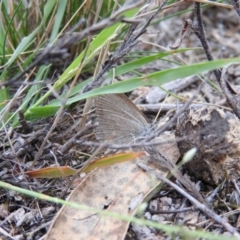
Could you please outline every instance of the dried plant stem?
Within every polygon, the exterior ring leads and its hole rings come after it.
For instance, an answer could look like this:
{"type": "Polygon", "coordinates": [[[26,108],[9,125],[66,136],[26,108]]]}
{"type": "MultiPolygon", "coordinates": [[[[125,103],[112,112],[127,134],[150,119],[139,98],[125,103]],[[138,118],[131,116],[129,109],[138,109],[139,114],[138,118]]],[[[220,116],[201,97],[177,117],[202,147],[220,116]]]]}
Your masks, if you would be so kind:
{"type": "MultiPolygon", "coordinates": [[[[194,5],[194,19],[192,25],[192,29],[200,41],[205,52],[206,56],[209,61],[213,61],[213,57],[206,37],[201,12],[200,3],[195,2],[194,5]]],[[[224,94],[228,104],[238,118],[240,119],[240,112],[238,109],[238,102],[239,97],[238,95],[231,86],[228,81],[224,80],[226,79],[222,76],[221,70],[218,69],[213,71],[218,82],[224,94]]]]}
{"type": "Polygon", "coordinates": [[[231,226],[226,220],[218,215],[204,204],[201,203],[178,186],[160,174],[157,173],[150,168],[145,165],[146,164],[139,163],[138,165],[143,169],[148,172],[149,172],[154,175],[159,179],[175,189],[176,190],[182,195],[188,199],[195,207],[203,212],[212,219],[216,222],[220,224],[228,231],[236,237],[240,238],[240,237],[236,229],[231,226]]]}

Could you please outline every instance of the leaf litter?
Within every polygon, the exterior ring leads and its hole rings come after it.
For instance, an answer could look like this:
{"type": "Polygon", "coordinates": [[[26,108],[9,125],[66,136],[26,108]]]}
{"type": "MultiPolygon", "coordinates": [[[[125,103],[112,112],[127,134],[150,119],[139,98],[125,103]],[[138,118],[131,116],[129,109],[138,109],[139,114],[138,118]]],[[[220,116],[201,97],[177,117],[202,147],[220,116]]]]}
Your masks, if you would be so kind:
{"type": "MultiPolygon", "coordinates": [[[[123,163],[98,170],[80,180],[80,184],[69,185],[69,178],[49,180],[45,179],[36,180],[26,178],[23,173],[31,166],[31,162],[48,129],[49,125],[44,119],[33,124],[33,132],[25,133],[21,127],[14,129],[11,138],[13,149],[9,148],[9,144],[5,132],[1,132],[2,143],[0,180],[19,186],[61,198],[69,195],[68,199],[80,203],[90,204],[98,209],[107,208],[116,212],[129,214],[129,203],[140,196],[139,203],[151,192],[160,181],[155,179],[155,183],[150,175],[138,168],[135,161],[123,163]]],[[[126,239],[170,239],[162,232],[150,227],[131,224],[126,234],[129,223],[102,217],[95,214],[89,214],[65,207],[60,210],[60,206],[41,200],[33,200],[32,198],[0,189],[1,197],[1,206],[8,210],[2,211],[0,226],[15,239],[24,239],[26,234],[29,234],[27,239],[38,239],[45,234],[54,216],[58,216],[54,219],[62,224],[51,227],[59,234],[63,233],[59,230],[66,226],[65,234],[71,230],[83,237],[94,228],[92,239],[103,234],[102,227],[109,234],[114,237],[126,235],[126,239]]],[[[163,184],[161,189],[148,200],[148,205],[143,214],[146,219],[171,225],[184,225],[191,229],[206,228],[209,232],[228,234],[221,225],[215,223],[204,214],[193,208],[191,204],[173,188],[163,184]]],[[[67,114],[62,116],[59,122],[35,168],[41,168],[56,165],[55,155],[60,166],[68,165],[76,169],[80,167],[79,159],[83,162],[89,157],[81,153],[92,154],[95,147],[88,145],[74,145],[67,154],[61,156],[56,153],[63,145],[65,141],[77,134],[78,128],[71,128],[82,115],[82,106],[79,104],[67,114]]],[[[239,29],[239,19],[235,15],[234,11],[214,7],[203,10],[204,19],[207,23],[206,30],[213,52],[217,57],[221,54],[225,57],[239,56],[239,37],[236,33],[239,29]],[[221,50],[224,44],[225,50],[221,50]],[[216,15],[211,13],[217,11],[216,15]]],[[[230,224],[238,230],[240,221],[238,207],[240,193],[238,179],[235,179],[235,184],[227,181],[222,183],[216,188],[203,181],[197,185],[202,194],[212,200],[215,212],[228,218],[230,224]]],[[[154,42],[166,47],[175,42],[185,18],[190,17],[192,13],[191,11],[177,18],[178,22],[173,18],[153,26],[149,27],[149,32],[157,30],[155,28],[162,30],[159,34],[146,33],[142,38],[142,43],[137,44],[137,48],[156,50],[155,46],[148,43],[149,39],[154,42]]],[[[220,104],[227,107],[223,95],[207,85],[198,97],[202,104],[220,104]],[[211,95],[211,99],[207,96],[211,95]]],[[[229,78],[235,89],[239,90],[239,82],[238,65],[233,65],[228,71],[229,78]]],[[[138,90],[130,98],[140,98],[139,103],[145,105],[154,102],[163,104],[170,98],[166,96],[164,100],[150,100],[138,90]]],[[[91,118],[87,123],[87,131],[79,135],[79,139],[95,140],[92,131],[94,125],[91,118]]],[[[206,59],[200,50],[199,54],[185,53],[181,55],[188,63],[206,59]]],[[[194,35],[190,35],[182,40],[182,47],[193,47],[200,46],[194,35]]],[[[144,73],[169,66],[169,64],[158,62],[144,67],[144,73]]],[[[180,91],[183,96],[187,96],[197,87],[197,83],[193,81],[180,91]]],[[[157,111],[149,109],[146,113],[149,119],[153,119],[157,111]]],[[[154,88],[150,87],[146,89],[150,95],[154,88]]],[[[169,131],[174,132],[176,126],[172,126],[169,131]]],[[[164,121],[164,114],[160,114],[160,118],[164,121]]],[[[194,174],[186,173],[194,179],[194,174]]],[[[132,214],[137,210],[133,207],[132,214]]],[[[169,117],[173,114],[170,110],[169,117]]],[[[160,171],[157,167],[154,171],[160,171]]],[[[235,130],[232,134],[237,134],[235,130]]],[[[176,107],[176,98],[174,102],[176,107]]],[[[128,77],[127,73],[124,78],[128,77]]]]}

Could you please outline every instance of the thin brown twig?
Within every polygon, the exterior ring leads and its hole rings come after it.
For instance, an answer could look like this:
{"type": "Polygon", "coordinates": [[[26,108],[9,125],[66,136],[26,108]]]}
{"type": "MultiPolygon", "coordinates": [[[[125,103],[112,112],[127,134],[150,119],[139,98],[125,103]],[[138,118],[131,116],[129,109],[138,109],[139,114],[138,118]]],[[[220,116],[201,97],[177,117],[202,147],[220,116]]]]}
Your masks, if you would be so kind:
{"type": "Polygon", "coordinates": [[[169,210],[154,210],[148,209],[148,213],[149,212],[152,214],[174,214],[179,213],[192,211],[196,211],[197,210],[193,207],[190,207],[181,209],[169,210]]]}
{"type": "Polygon", "coordinates": [[[239,16],[240,18],[240,4],[239,0],[232,0],[232,3],[235,9],[235,10],[239,16]]]}
{"type": "Polygon", "coordinates": [[[160,174],[156,173],[155,171],[148,167],[144,164],[140,163],[137,164],[144,170],[156,176],[156,177],[170,186],[180,193],[182,195],[188,199],[195,207],[203,212],[212,219],[216,222],[220,224],[229,232],[239,239],[240,237],[240,236],[236,229],[229,224],[226,220],[218,215],[204,204],[201,203],[178,186],[160,174]]]}
{"type": "MultiPolygon", "coordinates": [[[[206,36],[204,26],[202,18],[200,3],[198,3],[194,2],[194,19],[192,23],[192,29],[200,41],[204,50],[205,53],[208,60],[212,62],[213,58],[206,36]]],[[[235,90],[232,88],[228,81],[225,80],[222,75],[221,70],[218,69],[213,71],[216,78],[224,94],[228,104],[238,118],[240,119],[240,112],[238,108],[238,99],[239,97],[235,90]]]]}
{"type": "MultiPolygon", "coordinates": [[[[161,10],[165,4],[166,4],[167,0],[164,0],[163,2],[154,13],[150,16],[142,27],[138,30],[137,29],[139,23],[133,23],[130,27],[128,32],[123,42],[110,57],[105,63],[102,68],[102,69],[93,81],[88,84],[83,88],[82,92],[84,93],[93,89],[100,86],[102,83],[104,74],[112,68],[114,67],[118,60],[119,60],[124,56],[138,43],[137,39],[143,34],[145,33],[147,28],[151,22],[157,15],[161,10]]],[[[142,12],[138,13],[141,14],[142,12]]]]}
{"type": "Polygon", "coordinates": [[[77,133],[72,137],[65,143],[64,144],[60,149],[61,154],[66,154],[74,145],[78,139],[82,136],[89,130],[95,127],[95,125],[91,125],[87,126],[84,126],[86,127],[77,133]]]}

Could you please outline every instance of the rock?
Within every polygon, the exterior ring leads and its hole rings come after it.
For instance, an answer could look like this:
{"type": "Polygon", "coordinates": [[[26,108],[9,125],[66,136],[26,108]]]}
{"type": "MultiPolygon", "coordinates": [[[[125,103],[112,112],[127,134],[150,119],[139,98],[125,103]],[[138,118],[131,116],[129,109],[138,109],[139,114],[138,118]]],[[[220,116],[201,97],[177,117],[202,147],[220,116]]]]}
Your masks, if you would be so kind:
{"type": "Polygon", "coordinates": [[[201,108],[203,109],[189,111],[181,116],[175,134],[176,138],[185,138],[178,141],[178,146],[182,157],[186,152],[195,147],[197,148],[197,152],[191,161],[184,165],[191,175],[211,185],[216,185],[223,181],[228,175],[232,178],[240,178],[240,123],[238,119],[232,115],[226,115],[222,110],[215,108],[201,108]]]}

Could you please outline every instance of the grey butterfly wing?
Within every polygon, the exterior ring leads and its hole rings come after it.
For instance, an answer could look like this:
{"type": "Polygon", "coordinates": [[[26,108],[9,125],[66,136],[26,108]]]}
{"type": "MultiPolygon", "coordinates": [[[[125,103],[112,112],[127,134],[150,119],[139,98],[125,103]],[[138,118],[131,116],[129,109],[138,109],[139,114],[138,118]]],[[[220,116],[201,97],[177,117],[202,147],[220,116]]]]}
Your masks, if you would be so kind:
{"type": "Polygon", "coordinates": [[[112,136],[114,143],[119,144],[126,144],[132,142],[137,138],[145,131],[150,128],[146,118],[138,108],[123,94],[107,94],[95,98],[95,105],[98,125],[95,130],[95,133],[98,140],[103,141],[112,136]]]}

